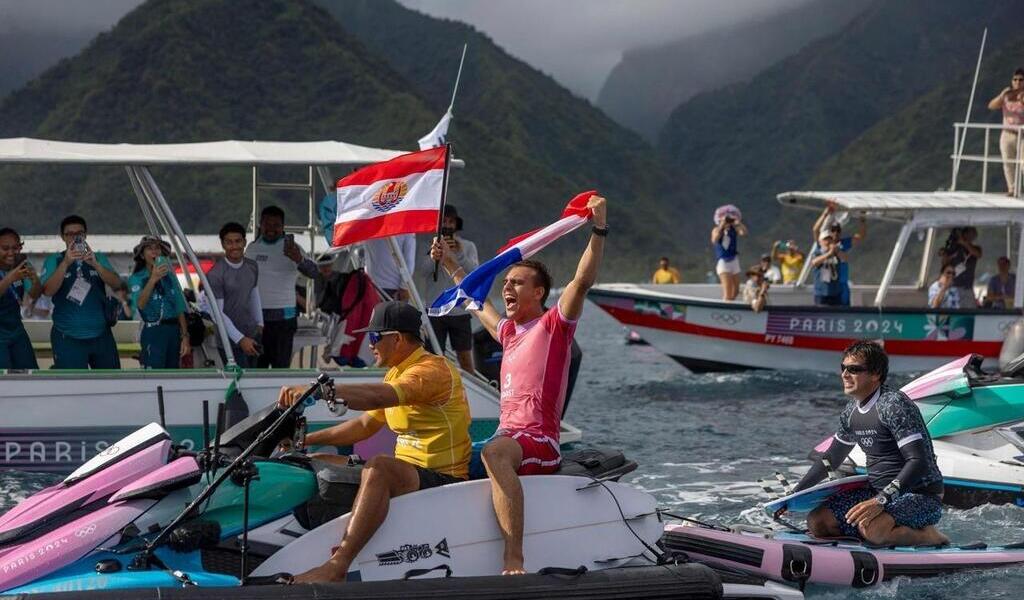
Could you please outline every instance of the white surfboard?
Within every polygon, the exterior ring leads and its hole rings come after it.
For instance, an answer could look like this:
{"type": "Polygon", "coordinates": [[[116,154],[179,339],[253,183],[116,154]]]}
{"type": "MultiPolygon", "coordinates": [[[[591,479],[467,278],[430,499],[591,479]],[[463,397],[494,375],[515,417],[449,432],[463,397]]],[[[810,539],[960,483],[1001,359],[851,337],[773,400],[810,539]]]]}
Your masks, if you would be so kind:
{"type": "MultiPolygon", "coordinates": [[[[662,533],[662,525],[658,520],[653,496],[615,481],[593,486],[589,478],[551,475],[521,477],[525,502],[524,549],[527,571],[534,572],[545,567],[602,569],[647,561],[640,557],[647,551],[640,539],[653,546],[662,533]]],[[[491,497],[491,482],[483,479],[430,489],[392,499],[387,520],[350,566],[349,578],[366,581],[401,579],[409,570],[449,566],[454,576],[500,575],[504,543],[495,518],[491,497]]],[[[301,573],[326,561],[339,544],[350,515],[346,514],[296,539],[263,562],[252,574],[258,576],[280,573],[301,573]]]]}
{"type": "Polygon", "coordinates": [[[106,467],[148,447],[160,441],[172,439],[169,433],[157,423],[150,423],[112,444],[82,465],[63,480],[64,485],[70,485],[91,475],[106,467]]]}

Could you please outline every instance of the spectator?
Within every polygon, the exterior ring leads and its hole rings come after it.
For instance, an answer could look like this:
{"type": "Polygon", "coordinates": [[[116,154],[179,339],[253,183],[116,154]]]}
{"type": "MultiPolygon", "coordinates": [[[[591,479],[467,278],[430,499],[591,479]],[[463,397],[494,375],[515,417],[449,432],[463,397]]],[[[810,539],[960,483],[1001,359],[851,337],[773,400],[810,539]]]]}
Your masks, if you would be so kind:
{"type": "Polygon", "coordinates": [[[797,284],[804,265],[805,260],[805,256],[799,249],[794,240],[788,240],[784,245],[779,240],[773,244],[771,255],[774,260],[778,261],[781,266],[782,283],[786,284],[797,284]]]}
{"type": "Polygon", "coordinates": [[[977,229],[973,227],[953,228],[945,245],[940,251],[943,267],[947,265],[954,267],[955,277],[953,286],[959,289],[960,307],[967,308],[977,308],[977,303],[973,289],[977,262],[982,256],[982,248],[974,243],[978,235],[977,229]]]}
{"type": "MultiPolygon", "coordinates": [[[[443,317],[428,317],[443,352],[448,340],[457,357],[460,368],[469,372],[475,371],[472,348],[473,340],[471,317],[463,307],[457,307],[443,317]]],[[[454,206],[446,204],[443,217],[442,237],[450,254],[456,261],[463,272],[468,273],[474,270],[479,264],[477,248],[473,242],[462,237],[457,233],[463,229],[463,221],[454,206]]],[[[419,270],[424,282],[423,293],[426,302],[430,302],[451,286],[450,280],[442,275],[436,282],[433,278],[434,260],[424,260],[419,270]]]]}
{"type": "Polygon", "coordinates": [[[22,322],[21,313],[21,304],[24,299],[30,297],[29,289],[41,290],[41,283],[31,264],[21,252],[23,246],[20,236],[15,230],[3,227],[0,231],[0,369],[39,369],[31,342],[22,322]]]}
{"type": "MultiPolygon", "coordinates": [[[[363,243],[364,253],[365,271],[378,288],[390,298],[408,302],[410,298],[410,292],[392,252],[389,238],[375,238],[363,243]]],[[[410,274],[415,271],[415,236],[411,234],[393,236],[410,274]]]]}
{"type": "MultiPolygon", "coordinates": [[[[259,279],[259,270],[255,261],[245,257],[246,235],[244,226],[230,221],[221,228],[219,235],[225,255],[217,259],[207,275],[214,296],[221,310],[235,360],[240,367],[249,368],[257,366],[256,359],[260,352],[259,342],[264,326],[263,315],[258,285],[259,279]]],[[[218,345],[223,344],[218,336],[218,345]]]]}
{"type": "Polygon", "coordinates": [[[367,332],[359,330],[366,326],[371,316],[373,307],[380,302],[380,297],[362,268],[345,273],[334,270],[336,255],[327,255],[318,260],[318,276],[316,280],[317,304],[320,310],[326,313],[336,315],[340,320],[332,329],[329,336],[329,342],[324,349],[324,359],[333,361],[340,366],[350,366],[356,368],[365,368],[367,363],[358,355],[367,332]],[[335,342],[340,338],[348,338],[346,342],[335,342]]]}
{"type": "Polygon", "coordinates": [[[65,251],[51,255],[45,260],[41,277],[43,294],[51,297],[53,302],[53,324],[50,337],[54,356],[54,369],[120,369],[120,362],[116,343],[107,322],[107,297],[105,285],[117,290],[124,284],[105,255],[93,252],[87,243],[87,224],[81,216],[71,215],[64,218],[60,225],[60,234],[66,246],[65,251]]]}
{"type": "Polygon", "coordinates": [[[120,305],[117,317],[119,321],[124,320],[132,320],[134,312],[131,306],[128,291],[125,287],[122,287],[114,291],[114,296],[118,301],[120,305]]]}
{"type": "Polygon", "coordinates": [[[657,284],[677,284],[681,282],[680,274],[676,268],[670,266],[669,259],[663,256],[659,260],[659,266],[652,276],[652,283],[657,284]]]}
{"type": "Polygon", "coordinates": [[[175,369],[180,367],[182,359],[191,352],[185,315],[186,307],[184,296],[167,258],[170,248],[168,244],[155,237],[145,235],[133,251],[134,266],[128,284],[132,306],[137,310],[142,326],[140,337],[141,350],[140,362],[144,368],[157,369],[175,369]]]}
{"type": "Polygon", "coordinates": [[[748,278],[743,287],[743,298],[745,302],[749,303],[755,313],[760,312],[764,307],[767,301],[767,295],[770,284],[762,267],[760,265],[749,268],[746,274],[748,278]]]}
{"type": "Polygon", "coordinates": [[[1009,272],[1011,264],[1009,258],[1005,256],[1000,256],[997,261],[997,274],[991,277],[988,282],[985,306],[990,308],[1001,309],[1012,309],[1016,286],[1015,274],[1009,272]]]}
{"type": "Polygon", "coordinates": [[[297,317],[295,288],[298,272],[312,278],[317,274],[316,264],[303,254],[302,250],[294,241],[294,235],[284,235],[285,217],[283,210],[275,206],[267,206],[261,211],[258,238],[245,249],[245,257],[255,261],[259,269],[259,282],[258,286],[264,326],[261,342],[264,349],[257,360],[257,367],[289,368],[291,364],[294,336],[297,330],[297,317]]]}
{"type": "Polygon", "coordinates": [[[716,269],[722,288],[724,300],[734,300],[739,292],[739,283],[740,269],[738,255],[738,236],[747,236],[747,229],[737,217],[732,215],[725,215],[711,231],[711,243],[713,244],[717,261],[716,269]]]}
{"type": "MultiPolygon", "coordinates": [[[[866,220],[865,216],[860,216],[858,232],[851,236],[842,236],[842,227],[835,215],[836,206],[834,202],[827,202],[826,207],[812,228],[815,240],[819,237],[821,230],[826,229],[832,234],[832,238],[842,252],[848,253],[866,237],[866,220]]],[[[845,258],[839,265],[839,284],[841,291],[841,304],[845,306],[850,305],[849,273],[849,265],[845,258]]]]}
{"type": "Polygon", "coordinates": [[[1014,73],[1011,80],[1011,86],[1005,88],[987,104],[989,109],[1002,111],[1004,129],[1001,133],[999,143],[1003,164],[1004,175],[1007,185],[1007,196],[1014,196],[1019,191],[1016,187],[1018,169],[1020,158],[1017,153],[1019,140],[1018,127],[1024,125],[1024,69],[1018,68],[1014,73]]]}
{"type": "Polygon", "coordinates": [[[814,300],[816,305],[843,306],[843,291],[840,284],[839,273],[840,266],[846,259],[846,255],[835,241],[831,232],[826,230],[821,233],[817,248],[811,253],[811,263],[814,270],[814,300]]]}
{"type": "Polygon", "coordinates": [[[929,288],[928,297],[928,303],[930,308],[937,309],[941,308],[948,309],[957,309],[961,308],[961,298],[960,291],[955,285],[955,269],[951,265],[947,265],[942,268],[940,276],[929,288]]]}
{"type": "Polygon", "coordinates": [[[764,277],[769,283],[773,284],[782,283],[782,275],[778,267],[773,264],[771,254],[762,254],[760,260],[759,267],[764,277]]]}

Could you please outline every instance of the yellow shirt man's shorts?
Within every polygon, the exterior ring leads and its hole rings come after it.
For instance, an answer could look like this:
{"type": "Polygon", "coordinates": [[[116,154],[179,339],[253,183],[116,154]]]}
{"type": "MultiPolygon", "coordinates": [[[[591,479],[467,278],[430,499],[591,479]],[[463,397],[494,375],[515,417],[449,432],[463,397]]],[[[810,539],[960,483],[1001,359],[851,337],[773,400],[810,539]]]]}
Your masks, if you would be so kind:
{"type": "Polygon", "coordinates": [[[390,369],[383,380],[395,390],[399,400],[398,406],[368,411],[369,416],[384,423],[397,434],[395,457],[416,466],[420,477],[420,490],[467,479],[471,450],[471,442],[469,434],[470,416],[469,406],[459,373],[447,359],[431,354],[420,348],[398,365],[390,369]]]}

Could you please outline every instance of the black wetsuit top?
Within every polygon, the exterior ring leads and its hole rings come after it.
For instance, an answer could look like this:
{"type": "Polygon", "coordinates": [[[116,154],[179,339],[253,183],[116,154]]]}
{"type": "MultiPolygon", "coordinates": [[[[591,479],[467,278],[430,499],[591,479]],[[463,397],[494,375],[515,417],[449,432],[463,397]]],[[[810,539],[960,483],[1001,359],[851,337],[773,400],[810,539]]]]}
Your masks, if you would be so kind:
{"type": "MultiPolygon", "coordinates": [[[[941,495],[943,491],[942,476],[938,468],[930,435],[918,408],[904,393],[882,385],[862,406],[856,398],[851,400],[840,415],[838,428],[831,445],[825,454],[833,468],[837,468],[856,444],[866,454],[866,467],[872,489],[880,491],[898,478],[902,494],[908,492],[941,495]]],[[[817,461],[799,484],[798,489],[814,486],[828,474],[821,462],[817,461]]]]}

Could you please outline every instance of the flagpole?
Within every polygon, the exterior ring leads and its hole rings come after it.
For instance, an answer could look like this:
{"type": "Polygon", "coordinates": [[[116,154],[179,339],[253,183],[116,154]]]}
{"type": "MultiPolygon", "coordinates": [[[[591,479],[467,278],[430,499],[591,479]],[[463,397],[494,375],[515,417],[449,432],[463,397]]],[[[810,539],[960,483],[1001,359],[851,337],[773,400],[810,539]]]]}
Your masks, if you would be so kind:
{"type": "MultiPolygon", "coordinates": [[[[442,236],[442,232],[444,221],[444,213],[448,184],[450,165],[450,159],[452,151],[452,143],[445,143],[445,158],[443,175],[439,214],[437,229],[436,239],[443,240],[442,236]]],[[[435,283],[438,279],[439,261],[435,261],[432,277],[435,283]]],[[[434,243],[432,239],[431,245],[434,243]]]]}
{"type": "Polygon", "coordinates": [[[451,112],[453,108],[462,73],[467,50],[468,44],[464,43],[464,45],[461,57],[456,79],[450,104],[448,108],[448,112],[451,112]]]}

